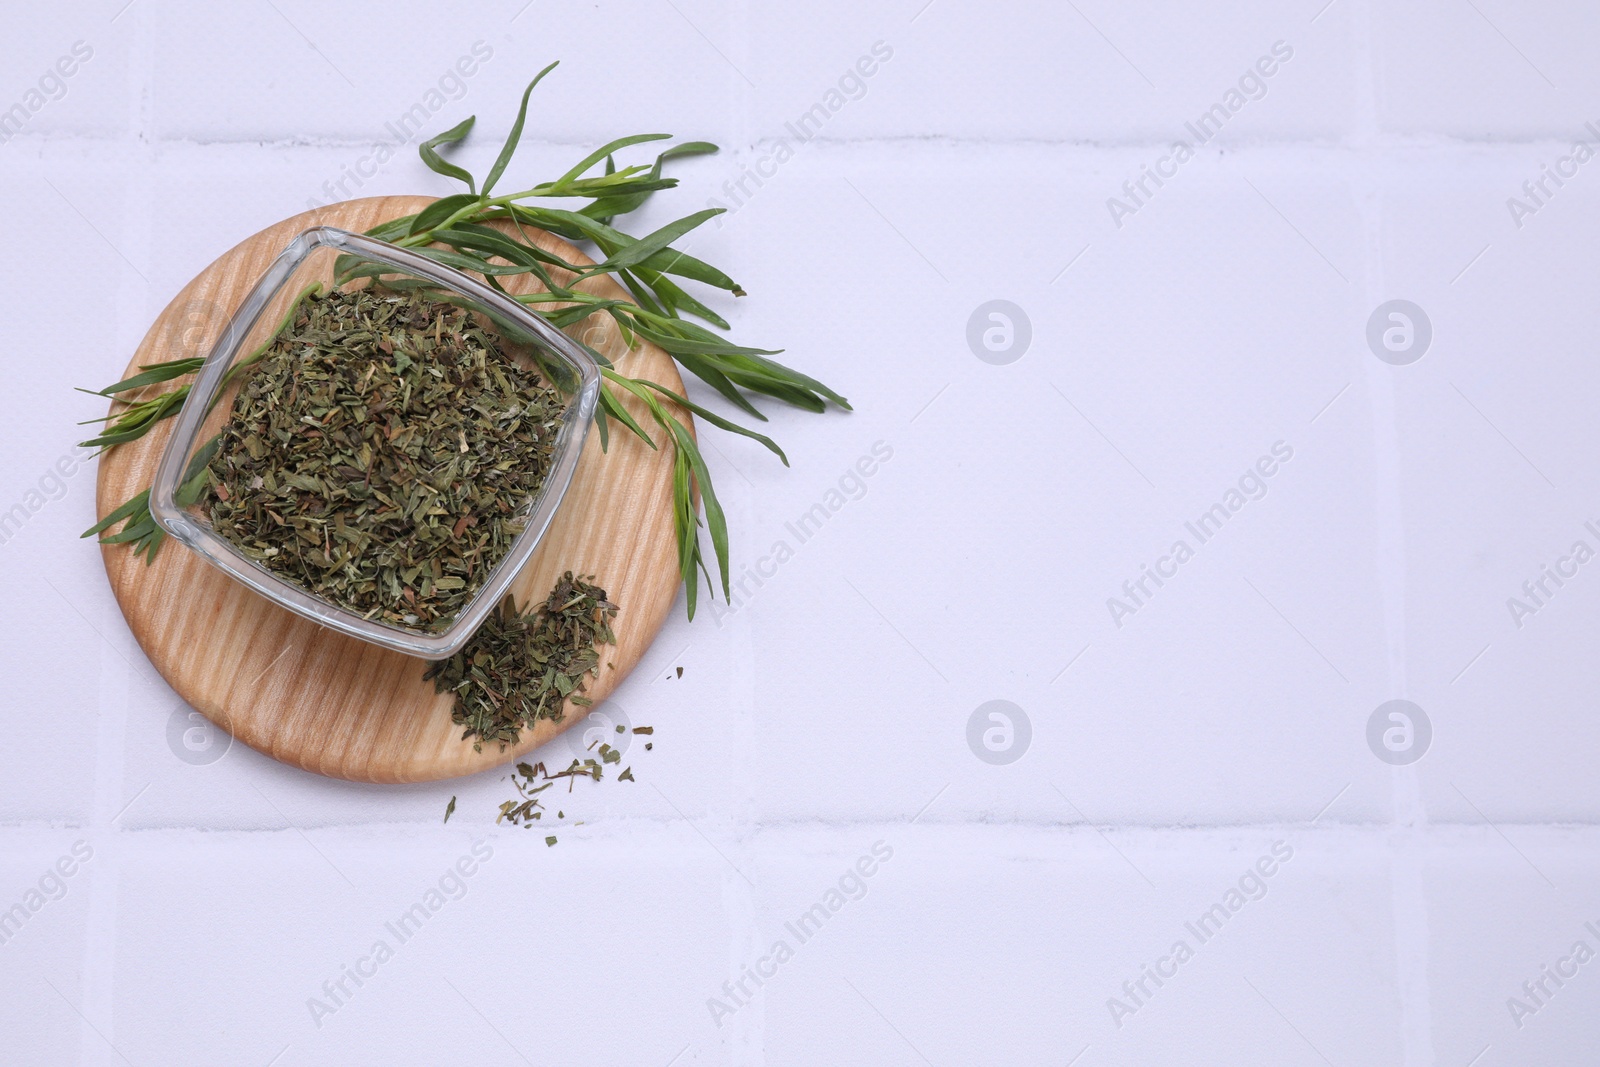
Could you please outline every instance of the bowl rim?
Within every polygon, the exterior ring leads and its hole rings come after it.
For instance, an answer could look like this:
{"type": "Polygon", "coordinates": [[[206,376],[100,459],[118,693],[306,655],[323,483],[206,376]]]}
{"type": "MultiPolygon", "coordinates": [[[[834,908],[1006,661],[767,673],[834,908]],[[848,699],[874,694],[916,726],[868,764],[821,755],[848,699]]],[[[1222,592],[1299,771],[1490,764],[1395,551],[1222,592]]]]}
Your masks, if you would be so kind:
{"type": "Polygon", "coordinates": [[[329,226],[317,226],[301,232],[286,246],[248,292],[203,361],[158,462],[149,497],[152,518],[168,535],[256,593],[304,618],[369,643],[416,656],[442,660],[460,650],[497,605],[543,539],[570,485],[588,436],[601,384],[600,363],[567,335],[507,295],[495,290],[463,272],[395,244],[329,226]],[[410,630],[366,619],[278,576],[246,556],[207,525],[198,522],[176,500],[182,476],[229,367],[274,297],[313,251],[328,247],[385,264],[444,286],[482,304],[527,331],[554,356],[570,366],[581,382],[565,404],[549,471],[532,501],[526,524],[479,589],[443,631],[410,630]]]}

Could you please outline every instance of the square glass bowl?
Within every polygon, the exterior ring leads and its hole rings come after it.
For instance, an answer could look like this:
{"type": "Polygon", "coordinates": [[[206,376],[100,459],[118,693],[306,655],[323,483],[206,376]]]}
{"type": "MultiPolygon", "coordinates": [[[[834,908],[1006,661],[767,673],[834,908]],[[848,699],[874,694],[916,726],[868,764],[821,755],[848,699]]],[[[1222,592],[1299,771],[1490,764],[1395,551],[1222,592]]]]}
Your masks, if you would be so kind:
{"type": "Polygon", "coordinates": [[[198,371],[158,465],[150,495],[151,515],[167,534],[270,601],[315,622],[370,643],[424,658],[443,659],[459,650],[500,601],[541,540],[572,480],[599,395],[600,366],[580,345],[512,299],[464,273],[392,244],[326,226],[304,231],[288,245],[250,291],[198,371]],[[390,285],[429,287],[451,302],[469,308],[520,359],[525,357],[565,401],[544,483],[516,512],[524,524],[503,559],[491,569],[475,595],[448,624],[411,628],[372,620],[317,595],[256,563],[214,530],[193,486],[185,493],[185,484],[205,467],[202,452],[229,419],[244,364],[274,338],[306,287],[318,281],[327,291],[352,268],[358,275],[352,286],[377,273],[390,285]]]}

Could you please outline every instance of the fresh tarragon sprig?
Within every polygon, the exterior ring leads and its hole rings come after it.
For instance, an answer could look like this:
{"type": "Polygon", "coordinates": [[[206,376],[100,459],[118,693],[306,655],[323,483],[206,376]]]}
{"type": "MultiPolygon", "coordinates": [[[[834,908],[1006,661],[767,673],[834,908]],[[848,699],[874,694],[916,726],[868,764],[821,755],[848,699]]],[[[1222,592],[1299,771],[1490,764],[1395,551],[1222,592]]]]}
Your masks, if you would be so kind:
{"type": "MultiPolygon", "coordinates": [[[[420,212],[375,226],[366,235],[401,245],[438,262],[479,275],[500,291],[504,277],[532,274],[544,291],[512,297],[558,328],[570,328],[600,312],[611,319],[630,348],[643,339],[659,347],[744,414],[766,421],[749,394],[768,396],[813,412],[850,407],[845,398],[819,381],[769,358],[779,352],[731,344],[700,322],[727,331],[730,324],[672,279],[686,279],[742,296],[746,293],[723,271],[671,245],[724,209],[701,210],[637,238],[614,227],[615,220],[640,208],[653,193],[678,184],[661,173],[667,160],[717,152],[714,144],[692,140],[667,148],[649,165],[616,166],[615,153],[634,145],[670,138],[665,134],[644,134],[615,139],[591,153],[558,178],[510,194],[492,195],[520,143],[532,91],[557,64],[552,62],[529,83],[507,140],[480,186],[472,174],[442,157],[439,149],[464,141],[474,126],[475,116],[419,145],[419,154],[430,170],[463,183],[468,191],[441,198],[420,212]],[[593,266],[574,265],[540,247],[523,227],[546,231],[598,251],[593,266]],[[632,296],[632,301],[598,296],[578,288],[583,281],[613,274],[632,296]],[[540,201],[588,200],[574,211],[540,201]],[[510,221],[514,235],[489,224],[510,221]]],[[[711,425],[758,441],[788,464],[777,443],[656,382],[622,375],[600,351],[578,340],[602,366],[603,382],[595,415],[603,448],[608,446],[611,419],[657,449],[657,440],[621,403],[623,393],[640,400],[674,457],[674,516],[689,617],[695,615],[700,573],[717,590],[702,550],[698,493],[715,554],[723,597],[729,597],[730,567],[726,519],[695,438],[677,412],[690,411],[711,425]]],[[[194,357],[140,367],[140,373],[96,393],[130,401],[105,419],[104,431],[84,444],[104,450],[137,438],[182,407],[190,386],[149,394],[149,387],[196,372],[203,360],[194,357]]],[[[122,523],[120,531],[101,537],[101,543],[128,543],[152,561],[164,535],[149,513],[147,490],[123,504],[82,536],[101,534],[122,523]]]]}

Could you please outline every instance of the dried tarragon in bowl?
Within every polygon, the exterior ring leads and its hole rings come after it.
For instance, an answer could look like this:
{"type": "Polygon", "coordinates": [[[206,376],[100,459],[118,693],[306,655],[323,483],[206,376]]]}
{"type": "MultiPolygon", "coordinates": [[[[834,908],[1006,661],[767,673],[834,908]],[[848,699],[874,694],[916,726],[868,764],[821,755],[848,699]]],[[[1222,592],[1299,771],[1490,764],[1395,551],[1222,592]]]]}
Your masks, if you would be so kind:
{"type": "Polygon", "coordinates": [[[216,532],[273,573],[369,619],[406,627],[443,628],[465,606],[522,530],[523,507],[544,482],[561,420],[563,400],[555,389],[517,361],[479,315],[428,294],[375,287],[307,293],[290,322],[242,381],[209,465],[204,505],[216,532]]]}

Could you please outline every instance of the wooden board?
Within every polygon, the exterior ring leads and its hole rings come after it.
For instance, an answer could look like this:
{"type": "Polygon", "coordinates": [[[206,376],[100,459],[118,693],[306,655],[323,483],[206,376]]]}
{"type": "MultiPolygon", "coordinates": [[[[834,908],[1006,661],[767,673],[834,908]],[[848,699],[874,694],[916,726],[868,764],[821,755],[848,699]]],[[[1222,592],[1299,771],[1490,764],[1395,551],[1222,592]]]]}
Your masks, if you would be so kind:
{"type": "MultiPolygon", "coordinates": [[[[469,774],[513,759],[580,720],[572,708],[560,726],[543,720],[515,748],[474,750],[450,719],[451,698],[421,680],[427,662],[346,637],[278,608],[169,538],[149,567],[124,545],[101,549],[111,586],[134,635],[156,669],[190,705],[260,752],[312,772],[365,782],[411,782],[469,774]]],[[[673,466],[671,450],[652,451],[627,431],[614,432],[604,453],[592,428],[574,480],[543,542],[513,586],[518,603],[545,597],[563,570],[593,575],[620,609],[614,627],[618,644],[603,650],[601,676],[589,681],[587,693],[598,705],[637,664],[672,608],[679,582],[671,499],[673,466]]],[[[423,208],[431,197],[383,197],[351,201],[307,212],[270,227],[223,255],[180,292],[153,325],[128,367],[206,353],[247,290],[294,235],[315,225],[330,225],[357,232],[423,208]]],[[[96,507],[101,517],[148,486],[173,422],[168,419],[141,440],[117,447],[101,458],[96,507]]],[[[621,371],[682,390],[673,359],[648,344],[630,352],[600,314],[573,331],[614,361],[621,371]]],[[[591,262],[558,237],[537,233],[541,244],[577,265],[591,262]]],[[[627,298],[609,276],[583,284],[598,295],[627,298]]],[[[533,291],[538,284],[525,276],[507,279],[512,291],[533,291]]],[[[640,424],[649,425],[645,411],[629,404],[640,424]]]]}

